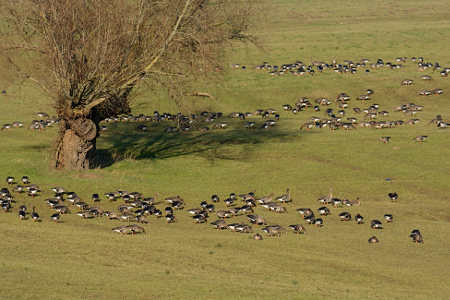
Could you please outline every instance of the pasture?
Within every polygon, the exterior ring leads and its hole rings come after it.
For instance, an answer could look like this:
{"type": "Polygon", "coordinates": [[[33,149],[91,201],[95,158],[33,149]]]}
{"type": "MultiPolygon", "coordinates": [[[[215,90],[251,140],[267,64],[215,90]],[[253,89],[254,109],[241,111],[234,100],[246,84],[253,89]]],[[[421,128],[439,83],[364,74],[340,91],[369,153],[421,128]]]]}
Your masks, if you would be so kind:
{"type": "MultiPolygon", "coordinates": [[[[18,181],[25,174],[44,191],[36,198],[16,193],[11,213],[0,213],[0,255],[1,299],[273,299],[445,299],[449,293],[450,250],[450,186],[450,128],[438,128],[429,122],[438,115],[450,122],[450,80],[431,68],[420,71],[412,56],[449,68],[450,19],[448,1],[359,1],[259,0],[255,33],[262,48],[240,43],[234,44],[226,61],[247,67],[234,69],[226,65],[220,81],[200,85],[199,90],[214,95],[217,99],[192,98],[191,110],[199,114],[203,110],[224,112],[223,122],[230,124],[223,130],[212,129],[208,132],[163,133],[170,122],[148,122],[148,131],[140,132],[135,122],[105,123],[109,130],[102,133],[97,145],[100,153],[115,162],[89,171],[49,171],[49,152],[57,132],[55,126],[42,132],[20,128],[0,132],[0,187],[6,187],[3,177],[14,176],[18,181]],[[104,217],[84,220],[77,216],[75,207],[56,224],[49,219],[53,212],[44,200],[53,196],[51,187],[62,186],[92,205],[91,194],[101,194],[100,206],[105,210],[116,210],[122,199],[110,203],[102,194],[118,190],[137,191],[162,203],[156,206],[164,211],[166,197],[180,195],[186,202],[185,208],[175,212],[176,222],[167,225],[164,218],[149,217],[145,234],[120,235],[110,229],[125,223],[104,217]],[[217,219],[214,212],[205,224],[195,224],[186,209],[196,208],[216,194],[223,200],[231,193],[241,194],[253,191],[257,198],[271,194],[280,195],[290,188],[292,202],[286,203],[287,213],[276,214],[256,205],[254,213],[266,217],[268,225],[279,224],[289,233],[267,238],[259,226],[253,225],[253,233],[235,233],[228,230],[215,230],[209,223],[217,219]],[[353,107],[366,108],[375,103],[390,114],[386,117],[377,117],[375,121],[420,119],[418,124],[379,129],[363,128],[331,131],[328,127],[299,130],[311,117],[328,118],[325,109],[339,110],[335,98],[343,91],[352,97],[343,119],[354,117],[363,122],[364,114],[354,114],[353,107]],[[364,58],[402,64],[402,69],[358,67],[356,74],[339,74],[331,68],[314,74],[271,76],[268,71],[253,68],[264,62],[280,66],[285,63],[321,61],[331,64],[334,56],[339,64],[346,60],[357,62],[364,58]],[[319,197],[328,194],[331,187],[335,198],[360,199],[361,206],[329,206],[332,214],[323,218],[324,226],[307,225],[295,209],[305,207],[317,212],[319,197]],[[242,120],[225,117],[232,112],[250,112],[271,108],[277,110],[281,119],[267,131],[258,129],[265,120],[258,115],[242,120]],[[297,114],[282,109],[284,104],[294,105],[300,97],[308,97],[312,104],[319,97],[329,98],[332,103],[316,112],[311,106],[297,114]],[[35,206],[43,221],[18,220],[19,205],[35,206]],[[339,221],[338,214],[345,211],[364,216],[365,224],[339,221]],[[393,109],[408,102],[423,106],[413,117],[393,109]],[[419,228],[424,238],[424,244],[414,244],[408,235],[419,228]],[[300,223],[306,227],[307,234],[297,235],[287,226],[300,223]],[[418,91],[443,89],[442,95],[419,96],[418,91]],[[368,88],[375,92],[369,101],[356,101],[368,88]],[[384,229],[370,229],[371,219],[381,219],[384,229]],[[400,199],[395,203],[386,195],[397,191],[400,199]],[[254,120],[256,129],[245,130],[244,123],[254,120]],[[385,223],[383,215],[388,213],[394,216],[393,223],[385,223]],[[376,245],[366,242],[373,234],[380,240],[376,245]],[[421,143],[412,141],[419,134],[429,138],[421,143]],[[391,136],[390,144],[380,143],[380,136],[391,136]],[[251,239],[256,232],[264,236],[262,242],[251,239]],[[415,80],[409,87],[400,84],[403,79],[415,80]],[[408,57],[405,63],[396,62],[396,57],[408,57]],[[421,75],[431,75],[432,81],[421,80],[421,75]]],[[[41,110],[53,115],[52,105],[42,92],[33,85],[3,87],[0,82],[0,89],[6,89],[7,96],[0,95],[0,125],[20,121],[27,126],[41,110]]],[[[161,96],[141,95],[134,104],[133,113],[153,115],[153,111],[176,113],[181,109],[161,96]]],[[[225,221],[249,223],[244,214],[225,221]]],[[[222,200],[215,209],[227,209],[222,200]]]]}

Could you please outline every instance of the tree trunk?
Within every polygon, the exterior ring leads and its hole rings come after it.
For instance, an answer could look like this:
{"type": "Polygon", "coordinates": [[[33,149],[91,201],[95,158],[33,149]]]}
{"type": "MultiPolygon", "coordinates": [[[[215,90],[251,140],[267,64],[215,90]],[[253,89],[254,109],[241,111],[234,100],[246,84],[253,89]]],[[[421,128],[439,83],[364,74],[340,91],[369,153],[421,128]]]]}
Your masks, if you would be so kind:
{"type": "Polygon", "coordinates": [[[61,121],[59,134],[55,145],[54,154],[54,162],[53,164],[56,169],[64,169],[68,170],[79,169],[89,169],[95,154],[96,148],[96,139],[98,135],[98,121],[96,122],[90,119],[82,118],[78,118],[76,119],[70,119],[61,121]]]}

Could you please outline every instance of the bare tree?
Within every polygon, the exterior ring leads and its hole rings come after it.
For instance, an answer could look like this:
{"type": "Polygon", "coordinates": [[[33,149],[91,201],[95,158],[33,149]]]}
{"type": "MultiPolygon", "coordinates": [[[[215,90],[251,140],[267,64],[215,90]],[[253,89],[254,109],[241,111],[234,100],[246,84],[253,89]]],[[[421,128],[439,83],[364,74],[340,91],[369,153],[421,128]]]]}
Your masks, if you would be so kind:
{"type": "Polygon", "coordinates": [[[242,1],[222,0],[16,0],[1,5],[1,16],[6,22],[0,36],[0,64],[12,72],[15,78],[29,80],[40,86],[54,101],[57,114],[61,121],[59,133],[55,145],[52,164],[56,169],[88,169],[95,152],[100,121],[117,114],[129,113],[132,93],[143,84],[162,84],[171,92],[197,74],[210,74],[223,53],[224,44],[233,39],[247,39],[246,32],[249,25],[249,6],[243,6],[242,1]]]}

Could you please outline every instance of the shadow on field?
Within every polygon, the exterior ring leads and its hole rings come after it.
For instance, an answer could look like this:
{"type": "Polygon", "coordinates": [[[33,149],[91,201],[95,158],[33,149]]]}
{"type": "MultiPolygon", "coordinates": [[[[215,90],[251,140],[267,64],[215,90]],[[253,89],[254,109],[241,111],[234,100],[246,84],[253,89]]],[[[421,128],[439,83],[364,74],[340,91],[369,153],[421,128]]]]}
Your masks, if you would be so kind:
{"type": "Polygon", "coordinates": [[[202,157],[212,161],[216,159],[239,160],[244,160],[250,158],[254,149],[260,145],[266,143],[272,143],[290,138],[293,134],[289,132],[279,130],[275,127],[267,130],[261,130],[257,129],[251,130],[238,129],[212,130],[208,132],[164,133],[164,128],[157,124],[150,126],[148,132],[137,132],[136,129],[129,126],[115,130],[104,135],[99,139],[102,146],[97,150],[97,157],[94,162],[94,167],[107,167],[116,162],[126,159],[135,159],[139,160],[144,159],[163,159],[187,155],[194,155],[202,157]],[[103,144],[109,145],[108,150],[103,144]],[[234,147],[239,144],[241,147],[234,147]]]}

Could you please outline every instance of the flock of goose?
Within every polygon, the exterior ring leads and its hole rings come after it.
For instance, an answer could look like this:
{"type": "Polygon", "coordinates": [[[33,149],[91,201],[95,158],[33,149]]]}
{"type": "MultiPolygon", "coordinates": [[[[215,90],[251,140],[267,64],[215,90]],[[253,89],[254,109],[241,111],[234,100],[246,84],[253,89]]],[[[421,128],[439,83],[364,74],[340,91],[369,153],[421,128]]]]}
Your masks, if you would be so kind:
{"type": "MultiPolygon", "coordinates": [[[[208,223],[208,219],[215,215],[218,219],[209,223],[218,230],[228,229],[234,232],[249,233],[254,233],[254,226],[262,226],[261,230],[267,236],[279,236],[283,233],[288,233],[285,227],[277,224],[268,225],[267,218],[261,215],[255,214],[255,209],[259,207],[264,208],[267,212],[278,213],[287,213],[287,208],[283,205],[293,201],[289,188],[285,194],[275,197],[274,193],[259,198],[252,192],[237,195],[231,192],[222,202],[219,195],[212,195],[210,203],[202,201],[198,208],[185,209],[186,203],[179,195],[165,198],[164,201],[156,201],[154,197],[144,197],[140,192],[128,192],[123,190],[105,193],[103,199],[96,193],[91,195],[92,206],[84,201],[74,192],[70,192],[62,187],[52,187],[53,197],[45,199],[50,209],[50,220],[59,223],[62,215],[71,213],[72,207],[77,210],[76,214],[83,219],[90,219],[106,217],[110,220],[121,220],[128,223],[111,229],[123,235],[128,234],[146,233],[144,225],[149,223],[149,217],[164,218],[168,224],[176,221],[175,211],[186,211],[197,224],[208,223]],[[114,202],[121,201],[116,211],[105,211],[98,204],[103,201],[114,202]],[[238,216],[245,216],[250,224],[243,222],[226,222],[238,216]],[[223,202],[224,208],[217,209],[223,202]],[[167,206],[163,209],[157,207],[160,205],[167,206]]],[[[360,206],[361,202],[358,198],[354,201],[333,197],[331,188],[329,194],[317,199],[320,206],[316,209],[306,208],[297,208],[297,212],[306,225],[298,223],[287,226],[297,234],[307,234],[306,224],[318,227],[324,226],[324,218],[331,215],[331,208],[341,208],[345,206],[360,206]]],[[[12,194],[24,194],[33,199],[41,196],[42,190],[35,184],[31,184],[27,176],[21,177],[21,184],[17,184],[14,177],[8,176],[5,183],[12,188],[5,187],[0,190],[0,199],[2,210],[6,213],[11,212],[22,200],[12,194]]],[[[33,205],[31,215],[25,205],[21,205],[17,208],[19,220],[26,220],[30,217],[35,222],[41,222],[41,218],[33,205]]],[[[340,221],[347,222],[352,221],[352,214],[346,210],[337,214],[340,221]]],[[[410,236],[415,243],[423,243],[423,237],[419,230],[415,229],[410,236]]],[[[373,229],[383,229],[383,222],[377,219],[372,219],[369,226],[373,229]]],[[[356,214],[353,218],[358,226],[364,223],[364,217],[360,214],[356,214]]],[[[398,202],[398,193],[393,192],[387,195],[392,202],[398,202]]],[[[384,214],[385,223],[392,223],[394,219],[393,214],[384,214]]],[[[368,239],[368,243],[375,243],[379,240],[375,235],[368,239]]],[[[263,236],[257,232],[252,238],[256,240],[263,240],[263,236]]]]}

